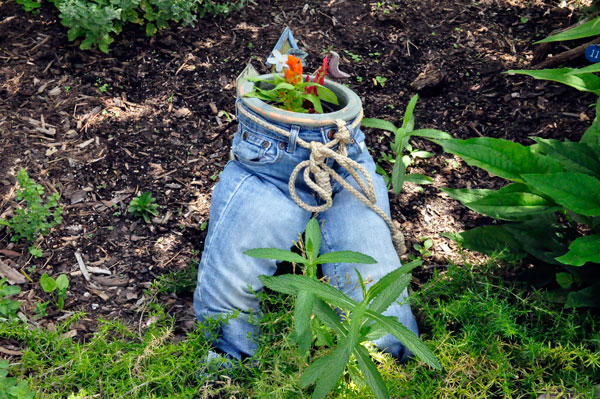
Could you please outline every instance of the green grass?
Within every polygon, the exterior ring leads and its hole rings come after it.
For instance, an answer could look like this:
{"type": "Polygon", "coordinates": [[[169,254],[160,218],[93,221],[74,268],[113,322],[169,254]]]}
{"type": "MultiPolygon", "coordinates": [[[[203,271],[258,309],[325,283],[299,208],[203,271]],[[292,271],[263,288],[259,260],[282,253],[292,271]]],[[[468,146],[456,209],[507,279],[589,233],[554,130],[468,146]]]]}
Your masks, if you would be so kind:
{"type": "MultiPolygon", "coordinates": [[[[526,286],[505,280],[502,276],[510,274],[509,266],[491,264],[474,267],[451,265],[447,271],[437,274],[412,297],[413,307],[418,317],[425,341],[433,350],[443,366],[443,371],[435,371],[416,361],[400,367],[390,357],[373,351],[393,398],[536,398],[543,393],[570,393],[578,398],[593,398],[594,385],[600,383],[600,323],[597,311],[573,310],[549,303],[542,292],[533,292],[526,286]]],[[[58,326],[56,332],[27,328],[20,322],[0,322],[0,338],[10,338],[21,342],[25,352],[20,362],[10,365],[9,374],[26,380],[40,398],[261,398],[276,399],[309,397],[311,393],[298,387],[297,379],[308,363],[298,355],[289,334],[291,330],[293,299],[282,295],[263,295],[263,315],[260,322],[263,330],[256,368],[243,366],[230,377],[214,383],[196,380],[196,372],[209,347],[204,337],[205,332],[214,330],[216,324],[204,326],[177,343],[171,336],[174,320],[164,313],[158,302],[150,310],[159,320],[141,335],[117,321],[102,321],[96,335],[84,345],[63,337],[84,314],[77,314],[58,326]]],[[[354,385],[347,374],[330,398],[373,398],[366,385],[354,385]]],[[[328,351],[323,347],[311,355],[316,357],[328,351]]]]}

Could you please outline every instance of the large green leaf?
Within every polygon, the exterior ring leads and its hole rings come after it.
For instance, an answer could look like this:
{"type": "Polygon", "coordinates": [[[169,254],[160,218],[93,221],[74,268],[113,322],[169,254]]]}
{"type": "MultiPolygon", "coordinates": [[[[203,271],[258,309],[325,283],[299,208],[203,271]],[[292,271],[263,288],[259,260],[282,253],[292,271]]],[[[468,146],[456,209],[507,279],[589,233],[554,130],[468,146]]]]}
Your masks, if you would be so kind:
{"type": "Polygon", "coordinates": [[[317,258],[320,250],[321,242],[321,233],[319,223],[316,218],[311,218],[306,226],[305,236],[306,250],[310,253],[309,256],[313,260],[317,258]]]}
{"type": "Polygon", "coordinates": [[[600,17],[599,17],[575,27],[563,32],[548,37],[535,43],[553,42],[558,41],[565,41],[572,40],[589,37],[600,35],[600,17]]]}
{"type": "Polygon", "coordinates": [[[581,307],[600,307],[600,283],[595,284],[578,291],[570,292],[567,297],[567,300],[565,306],[568,307],[578,308],[581,307]]]}
{"type": "Polygon", "coordinates": [[[562,263],[577,266],[581,266],[588,262],[600,263],[600,235],[590,235],[586,236],[580,237],[569,244],[569,252],[562,256],[555,258],[562,263]]]}
{"type": "Polygon", "coordinates": [[[467,249],[483,253],[489,255],[499,255],[501,258],[509,260],[519,260],[525,257],[527,253],[522,247],[519,241],[514,238],[512,234],[505,230],[504,225],[497,226],[492,225],[477,228],[449,235],[450,238],[460,243],[467,249]]]}
{"type": "Polygon", "coordinates": [[[564,243],[559,240],[560,236],[564,235],[563,228],[557,223],[556,214],[544,214],[535,216],[526,221],[518,223],[511,223],[502,225],[503,229],[509,233],[515,240],[519,242],[524,251],[549,264],[560,264],[554,259],[565,252],[566,247],[564,243]]]}
{"type": "Polygon", "coordinates": [[[379,399],[389,399],[389,394],[386,385],[378,370],[376,365],[372,361],[366,348],[361,345],[356,345],[353,352],[354,353],[360,369],[367,383],[375,395],[379,399]]]}
{"type": "Polygon", "coordinates": [[[495,192],[495,190],[485,189],[456,189],[452,188],[442,187],[441,190],[447,194],[452,198],[459,201],[464,204],[470,203],[485,197],[495,192]]]}
{"type": "Polygon", "coordinates": [[[401,129],[401,135],[405,135],[408,133],[413,131],[414,125],[414,114],[413,116],[414,109],[418,100],[418,94],[414,94],[411,98],[408,104],[403,117],[403,123],[401,129]]]}
{"type": "Polygon", "coordinates": [[[396,133],[398,129],[394,124],[388,121],[382,119],[374,118],[363,118],[361,121],[361,126],[371,128],[375,128],[384,130],[389,131],[393,133],[396,133]]]}
{"type": "Polygon", "coordinates": [[[465,140],[454,139],[442,140],[432,140],[443,147],[445,151],[459,156],[470,165],[480,167],[493,174],[511,180],[520,181],[520,174],[547,172],[557,172],[562,171],[562,167],[550,158],[533,152],[531,148],[506,140],[484,137],[465,140]]]}
{"type": "Polygon", "coordinates": [[[266,259],[271,259],[291,262],[305,264],[308,260],[295,253],[289,251],[273,248],[257,248],[245,251],[244,254],[252,257],[266,259]]]}
{"type": "Polygon", "coordinates": [[[378,282],[371,286],[368,292],[368,301],[370,301],[374,298],[378,296],[384,290],[389,286],[393,284],[397,279],[403,275],[407,275],[415,268],[421,265],[424,262],[421,260],[416,260],[409,263],[405,264],[383,276],[378,282]]]}
{"type": "Polygon", "coordinates": [[[527,192],[504,192],[501,190],[490,194],[484,198],[465,204],[468,207],[482,214],[490,216],[498,219],[511,220],[518,220],[528,216],[559,211],[561,207],[554,203],[538,195],[527,192]]]}
{"type": "Polygon", "coordinates": [[[307,291],[299,291],[296,300],[296,305],[294,311],[294,322],[298,343],[299,351],[301,355],[305,355],[308,351],[312,342],[311,318],[315,296],[307,291]]]}
{"type": "Polygon", "coordinates": [[[346,295],[339,290],[330,285],[304,276],[288,274],[274,277],[272,276],[259,276],[260,280],[264,285],[273,290],[285,293],[292,293],[303,290],[306,290],[311,293],[333,305],[342,309],[351,310],[355,308],[357,304],[356,301],[346,295]]]}
{"type": "Polygon", "coordinates": [[[377,313],[367,310],[367,315],[385,328],[392,334],[416,356],[430,366],[436,369],[441,369],[441,366],[433,353],[419,338],[419,337],[393,317],[383,316],[377,313]]]}
{"type": "Polygon", "coordinates": [[[572,173],[565,172],[561,173],[531,174],[526,174],[522,176],[524,180],[536,190],[550,197],[556,202],[566,208],[587,216],[596,216],[600,215],[600,180],[591,176],[580,173],[572,173]]]}
{"type": "Polygon", "coordinates": [[[573,142],[567,141],[563,142],[558,140],[550,139],[535,138],[545,153],[551,156],[557,161],[563,165],[567,171],[573,172],[577,172],[596,175],[596,177],[600,177],[600,159],[592,147],[584,143],[573,142]]]}
{"type": "Polygon", "coordinates": [[[350,251],[338,251],[326,253],[318,257],[314,262],[318,264],[333,263],[346,263],[369,264],[374,264],[378,262],[371,257],[367,255],[358,252],[350,251]]]}
{"type": "Polygon", "coordinates": [[[513,74],[521,74],[530,76],[536,79],[555,81],[569,86],[581,91],[589,91],[600,95],[600,78],[592,73],[574,74],[574,70],[571,68],[553,68],[555,69],[533,70],[510,70],[506,73],[513,74]]]}
{"type": "Polygon", "coordinates": [[[324,113],[320,98],[313,94],[302,94],[302,98],[307,100],[311,102],[316,113],[320,114],[324,113]]]}
{"type": "Polygon", "coordinates": [[[596,115],[591,126],[585,131],[580,141],[580,142],[588,145],[596,154],[599,159],[600,157],[600,97],[596,104],[596,115]]]}

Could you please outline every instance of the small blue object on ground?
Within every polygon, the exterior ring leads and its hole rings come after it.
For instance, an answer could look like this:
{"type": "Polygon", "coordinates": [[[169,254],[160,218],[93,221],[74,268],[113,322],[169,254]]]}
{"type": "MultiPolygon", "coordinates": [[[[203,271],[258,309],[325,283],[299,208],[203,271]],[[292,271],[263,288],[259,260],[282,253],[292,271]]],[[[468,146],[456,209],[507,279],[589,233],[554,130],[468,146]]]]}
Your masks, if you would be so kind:
{"type": "Polygon", "coordinates": [[[600,45],[591,45],[586,49],[585,54],[585,56],[587,60],[594,63],[599,62],[600,62],[600,45]]]}

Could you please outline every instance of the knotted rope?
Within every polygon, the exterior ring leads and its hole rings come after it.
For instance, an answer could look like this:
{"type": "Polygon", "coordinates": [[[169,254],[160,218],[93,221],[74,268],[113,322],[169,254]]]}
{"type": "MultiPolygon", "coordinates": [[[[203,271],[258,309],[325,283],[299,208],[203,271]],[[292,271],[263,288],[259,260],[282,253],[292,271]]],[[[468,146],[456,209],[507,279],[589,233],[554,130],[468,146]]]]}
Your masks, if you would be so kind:
{"type": "MultiPolygon", "coordinates": [[[[338,128],[331,141],[325,144],[317,141],[307,142],[298,137],[297,144],[312,151],[308,160],[301,161],[292,171],[288,185],[291,197],[298,206],[310,212],[322,212],[330,208],[333,204],[331,178],[337,181],[345,189],[382,218],[389,227],[394,245],[399,256],[406,252],[404,237],[401,231],[397,229],[392,220],[378,206],[373,182],[367,170],[357,162],[348,157],[346,145],[352,141],[347,125],[343,120],[336,120],[335,123],[338,128]],[[319,195],[326,203],[319,206],[313,206],[302,201],[297,194],[295,186],[298,174],[303,170],[304,179],[307,185],[319,195]],[[362,191],[361,192],[347,182],[333,169],[326,164],[327,159],[332,159],[352,176],[362,191]],[[337,145],[337,151],[331,149],[337,145]]],[[[258,125],[289,138],[290,132],[272,124],[254,115],[239,105],[237,110],[258,125]]],[[[362,109],[354,122],[350,125],[353,129],[357,128],[363,116],[362,109]]]]}

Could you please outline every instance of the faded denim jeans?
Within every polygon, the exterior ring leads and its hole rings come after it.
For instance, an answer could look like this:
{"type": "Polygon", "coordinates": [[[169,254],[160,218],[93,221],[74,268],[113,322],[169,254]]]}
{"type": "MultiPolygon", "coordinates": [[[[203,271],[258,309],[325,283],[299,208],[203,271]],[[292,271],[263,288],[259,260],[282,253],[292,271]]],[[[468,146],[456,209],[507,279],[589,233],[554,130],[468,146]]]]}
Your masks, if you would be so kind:
{"type": "MultiPolygon", "coordinates": [[[[304,229],[312,215],[298,206],[291,198],[288,187],[289,176],[296,165],[309,157],[309,150],[297,145],[296,138],[327,143],[330,139],[331,129],[337,130],[336,125],[314,128],[277,124],[291,132],[289,139],[256,124],[238,111],[238,129],[233,140],[232,148],[235,159],[227,164],[212,194],[209,228],[199,269],[197,286],[194,296],[194,309],[199,321],[220,315],[230,315],[238,309],[239,315],[221,325],[215,347],[238,359],[252,356],[257,350],[256,338],[260,332],[258,327],[249,320],[256,320],[260,312],[256,293],[263,289],[258,276],[275,274],[277,266],[274,260],[258,259],[242,254],[252,248],[269,248],[289,249],[304,229]]],[[[357,282],[355,267],[365,279],[369,277],[375,282],[401,265],[393,244],[388,226],[380,217],[333,180],[333,207],[317,215],[322,229],[321,253],[344,250],[357,251],[371,256],[379,263],[367,265],[338,263],[322,265],[323,274],[329,278],[330,283],[358,301],[362,300],[362,293],[357,282]]],[[[353,140],[347,146],[348,156],[363,165],[370,173],[374,182],[379,206],[389,215],[388,190],[381,176],[375,173],[376,166],[365,145],[363,131],[350,128],[351,119],[347,124],[353,140]]],[[[410,330],[418,334],[416,321],[406,300],[407,291],[383,314],[395,317],[410,330]]],[[[374,342],[380,349],[403,361],[412,355],[394,336],[388,335],[374,342]]],[[[296,182],[297,195],[307,204],[318,205],[322,203],[305,183],[301,173],[296,182]]],[[[329,159],[328,164],[356,188],[355,180],[329,159]]],[[[237,106],[245,106],[239,100],[237,106]]]]}

